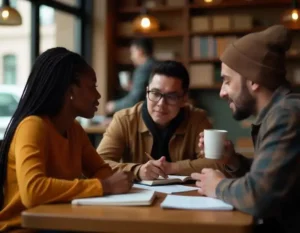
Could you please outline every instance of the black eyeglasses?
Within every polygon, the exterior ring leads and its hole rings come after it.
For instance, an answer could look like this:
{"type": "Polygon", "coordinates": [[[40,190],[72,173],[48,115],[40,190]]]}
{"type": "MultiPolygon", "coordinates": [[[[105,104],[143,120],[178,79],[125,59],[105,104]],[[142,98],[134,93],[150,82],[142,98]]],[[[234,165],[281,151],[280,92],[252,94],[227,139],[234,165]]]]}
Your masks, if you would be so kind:
{"type": "Polygon", "coordinates": [[[172,105],[177,105],[180,101],[183,98],[184,94],[183,95],[173,94],[164,94],[157,91],[153,91],[149,90],[151,91],[147,91],[148,97],[149,100],[155,102],[161,101],[159,100],[163,97],[167,104],[172,105]]]}

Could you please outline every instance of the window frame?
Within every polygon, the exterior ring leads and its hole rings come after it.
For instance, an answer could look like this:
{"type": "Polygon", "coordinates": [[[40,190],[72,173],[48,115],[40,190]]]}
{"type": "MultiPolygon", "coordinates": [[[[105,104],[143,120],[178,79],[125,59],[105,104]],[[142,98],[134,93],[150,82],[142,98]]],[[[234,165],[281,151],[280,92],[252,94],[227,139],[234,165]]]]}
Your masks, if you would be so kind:
{"type": "Polygon", "coordinates": [[[67,13],[71,15],[76,16],[77,22],[76,26],[78,30],[76,30],[79,35],[75,37],[75,42],[76,46],[79,50],[79,52],[85,59],[91,65],[92,51],[91,45],[92,43],[92,22],[93,4],[93,0],[76,0],[76,6],[71,6],[64,3],[58,2],[54,0],[25,0],[31,2],[31,62],[32,66],[36,59],[40,54],[40,24],[41,26],[40,17],[40,6],[45,5],[51,7],[55,10],[58,10],[67,13]]]}

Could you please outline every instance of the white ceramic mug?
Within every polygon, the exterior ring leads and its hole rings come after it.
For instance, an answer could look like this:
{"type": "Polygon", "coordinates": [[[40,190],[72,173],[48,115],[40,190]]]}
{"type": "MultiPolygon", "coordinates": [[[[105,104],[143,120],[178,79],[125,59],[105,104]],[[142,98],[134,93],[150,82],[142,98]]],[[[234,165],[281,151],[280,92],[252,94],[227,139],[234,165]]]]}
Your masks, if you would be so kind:
{"type": "Polygon", "coordinates": [[[125,89],[129,86],[130,82],[130,72],[128,71],[120,71],[119,74],[119,78],[120,86],[125,89]]]}
{"type": "Polygon", "coordinates": [[[205,158],[212,159],[221,159],[223,155],[224,151],[225,142],[227,137],[227,133],[229,133],[225,130],[210,129],[208,130],[204,130],[204,150],[205,158]]]}

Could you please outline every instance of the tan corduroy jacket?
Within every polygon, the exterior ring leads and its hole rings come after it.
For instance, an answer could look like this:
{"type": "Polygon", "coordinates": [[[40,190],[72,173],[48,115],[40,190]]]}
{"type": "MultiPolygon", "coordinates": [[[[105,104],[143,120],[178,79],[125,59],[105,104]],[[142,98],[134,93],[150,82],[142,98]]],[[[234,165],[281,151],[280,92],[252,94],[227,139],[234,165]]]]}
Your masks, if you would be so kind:
{"type": "MultiPolygon", "coordinates": [[[[115,113],[112,121],[106,131],[100,144],[97,149],[97,151],[102,158],[115,170],[133,171],[136,178],[140,166],[148,161],[148,159],[144,152],[151,154],[153,141],[153,137],[143,120],[141,112],[142,108],[142,101],[131,108],[128,108],[115,113]]],[[[199,137],[199,133],[205,129],[212,128],[211,124],[206,114],[203,110],[188,105],[184,107],[185,113],[185,118],[171,138],[169,144],[169,154],[172,161],[178,163],[180,171],[178,175],[189,175],[193,172],[200,172],[202,168],[209,167],[221,170],[223,171],[222,166],[218,165],[214,160],[205,159],[200,157],[200,151],[198,145],[199,137]]]]}

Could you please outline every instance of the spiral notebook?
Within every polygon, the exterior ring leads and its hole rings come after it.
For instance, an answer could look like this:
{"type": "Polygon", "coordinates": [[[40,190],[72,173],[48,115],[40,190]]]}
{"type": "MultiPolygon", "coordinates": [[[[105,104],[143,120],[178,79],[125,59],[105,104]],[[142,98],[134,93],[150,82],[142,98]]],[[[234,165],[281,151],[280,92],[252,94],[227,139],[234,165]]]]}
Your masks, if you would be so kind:
{"type": "Polygon", "coordinates": [[[109,195],[101,197],[89,198],[85,198],[75,199],[71,201],[72,205],[87,205],[94,206],[101,205],[122,206],[150,206],[155,198],[155,192],[150,190],[140,189],[136,188],[132,188],[130,192],[128,193],[123,194],[109,195]]]}

